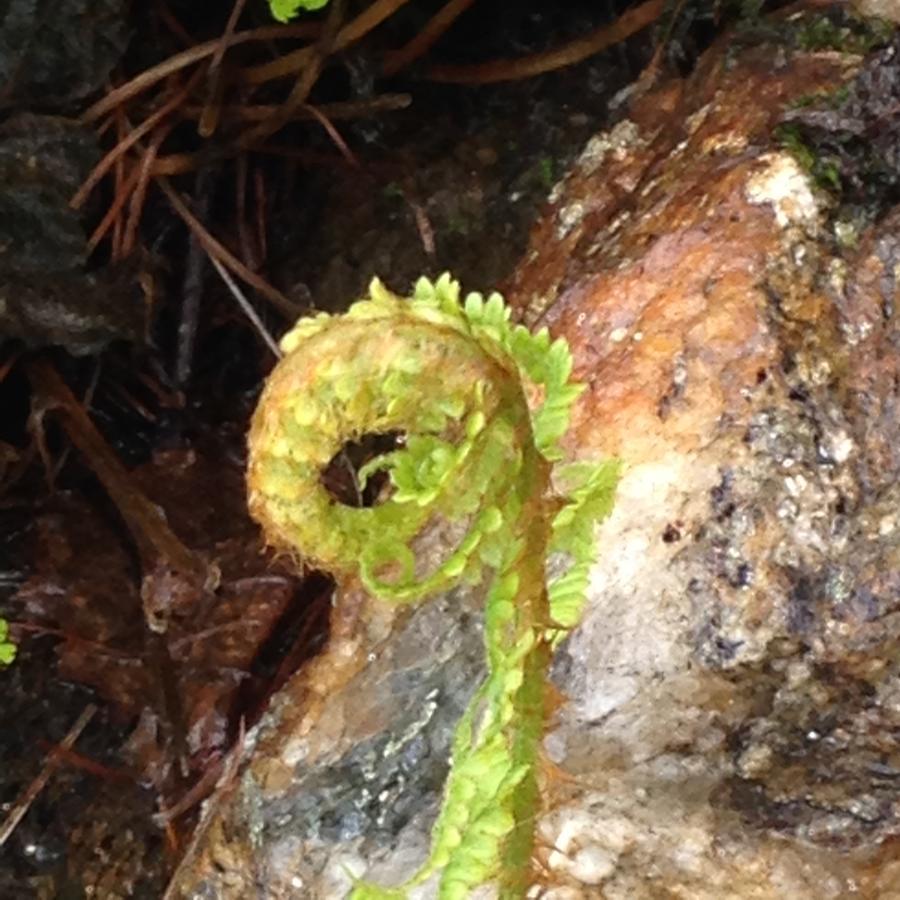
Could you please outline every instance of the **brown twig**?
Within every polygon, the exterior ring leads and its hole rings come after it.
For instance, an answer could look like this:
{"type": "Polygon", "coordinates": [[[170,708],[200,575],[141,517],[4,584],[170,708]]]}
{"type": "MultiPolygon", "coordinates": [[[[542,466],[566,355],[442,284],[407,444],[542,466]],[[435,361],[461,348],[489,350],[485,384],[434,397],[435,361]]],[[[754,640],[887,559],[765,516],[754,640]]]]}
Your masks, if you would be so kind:
{"type": "MultiPolygon", "coordinates": [[[[190,379],[193,367],[194,352],[199,321],[207,254],[195,229],[188,229],[188,250],[182,285],[182,301],[180,307],[180,320],[178,328],[174,381],[177,387],[184,388],[190,379]]],[[[214,183],[215,167],[206,167],[198,172],[195,180],[194,201],[199,214],[204,219],[208,218],[214,183]]]]}
{"type": "Polygon", "coordinates": [[[436,251],[434,232],[424,207],[410,196],[405,190],[404,195],[406,201],[413,213],[414,220],[422,243],[423,249],[427,256],[434,258],[436,251]]]}
{"type": "Polygon", "coordinates": [[[164,745],[169,740],[175,764],[174,774],[176,782],[186,779],[189,773],[189,747],[186,714],[180,684],[180,668],[173,656],[168,643],[168,627],[172,612],[172,583],[164,569],[158,566],[153,571],[145,570],[140,591],[145,623],[144,640],[150,670],[153,674],[157,707],[160,712],[160,725],[164,745]]]}
{"type": "MultiPolygon", "coordinates": [[[[96,247],[114,224],[118,221],[119,213],[129,200],[131,193],[141,174],[140,167],[134,167],[128,174],[123,183],[117,186],[114,198],[109,208],[92,234],[87,243],[88,254],[92,253],[96,247]]],[[[118,243],[114,240],[114,246],[118,243]]]]}
{"type": "MultiPolygon", "coordinates": [[[[85,410],[90,409],[99,380],[102,367],[102,358],[98,357],[93,367],[90,380],[84,394],[80,399],[81,407],[85,410]]],[[[72,444],[66,444],[62,451],[46,474],[49,484],[55,484],[59,474],[63,469],[67,461],[72,448],[72,444]]],[[[44,464],[48,464],[49,456],[45,449],[43,460],[44,464]]]]}
{"type": "Polygon", "coordinates": [[[200,72],[195,72],[188,80],[185,85],[178,90],[158,109],[146,118],[142,123],[131,130],[127,136],[116,144],[93,169],[70,201],[70,206],[74,209],[79,209],[93,189],[119,158],[136,144],[162,120],[182,103],[199,80],[200,72]]]}
{"type": "MultiPolygon", "coordinates": [[[[191,837],[180,862],[179,867],[163,894],[162,900],[174,900],[179,891],[179,874],[189,871],[195,865],[198,854],[209,831],[220,811],[221,806],[232,790],[245,749],[244,745],[246,732],[245,724],[243,718],[239,722],[238,732],[234,743],[224,758],[224,768],[211,796],[203,810],[201,818],[191,837]]],[[[167,811],[161,811],[160,815],[165,816],[167,811]]],[[[212,764],[218,769],[218,763],[212,764]]],[[[201,778],[201,782],[205,783],[205,779],[201,778]]]]}
{"type": "MultiPolygon", "coordinates": [[[[16,363],[22,355],[22,351],[18,350],[12,350],[7,357],[0,365],[0,385],[3,382],[16,363]]],[[[9,348],[10,344],[6,346],[9,348]]]]}
{"type": "Polygon", "coordinates": [[[28,363],[27,372],[35,394],[41,397],[46,409],[52,409],[59,413],[64,428],[71,441],[80,451],[112,499],[134,538],[146,570],[150,570],[157,560],[162,560],[172,569],[189,577],[201,586],[207,581],[207,568],[203,561],[178,539],[156,506],[137,487],[122,463],[97,430],[82,406],[46,359],[37,358],[28,363]]]}
{"type": "Polygon", "coordinates": [[[237,143],[240,147],[253,147],[281,128],[290,118],[293,111],[304,105],[328,57],[333,51],[344,13],[344,0],[333,0],[320,35],[310,50],[309,60],[300,71],[288,97],[272,117],[259,123],[238,138],[237,143]]]}
{"type": "Polygon", "coordinates": [[[196,781],[186,789],[174,803],[169,805],[153,816],[153,820],[157,827],[168,824],[189,811],[202,802],[215,790],[216,784],[222,773],[226,758],[220,757],[208,763],[196,781]]]}
{"type": "MultiPolygon", "coordinates": [[[[0,828],[0,848],[4,845],[37,797],[48,783],[53,773],[60,764],[61,755],[54,750],[48,756],[41,771],[34,779],[13,805],[0,828]]],[[[88,703],[59,745],[63,752],[71,749],[98,710],[96,705],[88,703]]]]}
{"type": "Polygon", "coordinates": [[[264,324],[252,305],[247,299],[227,271],[217,259],[211,256],[210,261],[236,301],[240,308],[277,360],[282,354],[278,344],[267,330],[264,324]]]}
{"type": "MultiPolygon", "coordinates": [[[[114,223],[112,239],[112,259],[120,259],[120,252],[123,236],[124,226],[121,218],[117,217],[114,223]]],[[[125,179],[125,165],[124,154],[116,157],[115,166],[115,197],[122,192],[123,183],[125,179]]],[[[115,112],[117,143],[121,142],[127,135],[127,125],[123,111],[120,107],[115,112]]]]}
{"type": "Polygon", "coordinates": [[[135,785],[138,779],[132,774],[124,770],[109,767],[73,750],[41,740],[37,743],[43,749],[54,753],[59,760],[65,763],[70,767],[80,770],[108,782],[123,784],[135,785]]]}
{"type": "Polygon", "coordinates": [[[106,644],[86,638],[61,628],[30,622],[12,620],[8,623],[16,635],[32,633],[39,637],[47,636],[60,638],[68,644],[74,644],[85,653],[89,653],[94,661],[99,658],[112,661],[123,666],[137,666],[144,665],[144,661],[141,657],[129,652],[118,650],[106,644]]]}
{"type": "MultiPolygon", "coordinates": [[[[355,118],[384,111],[404,109],[410,105],[411,97],[405,94],[390,94],[362,101],[338,102],[319,106],[318,110],[334,120],[355,118]]],[[[206,150],[194,153],[174,153],[158,157],[153,166],[152,175],[157,176],[171,176],[185,174],[196,170],[212,161],[214,156],[206,150]]],[[[254,149],[260,152],[292,159],[308,165],[333,166],[342,162],[340,157],[309,150],[293,148],[282,148],[266,144],[254,149]]],[[[240,118],[245,117],[248,121],[260,120],[270,116],[275,108],[267,106],[234,107],[228,114],[240,118]]],[[[239,151],[239,148],[219,148],[214,159],[223,159],[239,151]]],[[[302,108],[294,114],[300,118],[314,118],[310,110],[302,108]]],[[[185,114],[189,113],[191,107],[185,107],[185,114]]]]}
{"type": "Polygon", "coordinates": [[[159,177],[155,182],[163,192],[177,213],[195,234],[198,240],[210,256],[218,259],[223,265],[256,290],[281,312],[292,321],[299,317],[302,311],[283,294],[258,275],[250,270],[216,239],[208,231],[189,209],[180,196],[171,186],[165,178],[159,177]]]}
{"type": "MultiPolygon", "coordinates": [[[[370,6],[338,32],[333,48],[333,52],[339,52],[360,39],[408,2],[410,0],[376,0],[370,6]]],[[[260,84],[275,79],[295,74],[307,65],[313,54],[313,47],[305,47],[291,53],[285,54],[271,62],[248,68],[239,73],[239,80],[248,84],[260,84]]]]}
{"type": "Polygon", "coordinates": [[[235,79],[243,84],[252,85],[259,85],[274,80],[294,75],[304,67],[312,56],[312,48],[308,45],[293,51],[283,54],[268,62],[248,67],[239,72],[235,73],[235,79]]]}
{"type": "Polygon", "coordinates": [[[261,260],[254,245],[251,235],[250,225],[247,218],[247,200],[248,174],[249,166],[247,153],[240,153],[237,158],[234,168],[236,216],[237,237],[241,258],[246,261],[250,269],[258,269],[261,265],[261,260]]]}
{"type": "Polygon", "coordinates": [[[152,168],[152,174],[157,181],[162,177],[180,175],[195,171],[205,165],[209,164],[211,160],[209,154],[204,152],[196,153],[173,153],[158,157],[155,161],[152,168]]]}
{"type": "Polygon", "coordinates": [[[431,80],[446,83],[473,84],[484,84],[523,79],[572,65],[600,52],[642,30],[656,21],[665,8],[666,0],[646,0],[641,5],[629,9],[610,25],[603,26],[585,36],[558,48],[514,59],[504,59],[470,65],[440,65],[432,67],[426,74],[431,80]]]}
{"type": "Polygon", "coordinates": [[[117,222],[123,206],[127,203],[133,189],[141,175],[139,167],[135,166],[128,174],[128,176],[121,185],[116,185],[116,194],[99,224],[88,239],[87,246],[88,254],[93,253],[97,246],[112,226],[117,222]]]}
{"type": "Polygon", "coordinates": [[[471,6],[474,0],[449,0],[405,46],[387,55],[382,66],[382,75],[391,76],[407,66],[427,52],[439,39],[459,16],[471,6]]]}
{"type": "Polygon", "coordinates": [[[208,77],[208,84],[206,92],[206,98],[197,121],[197,131],[199,136],[205,139],[211,138],[218,128],[221,111],[225,95],[225,80],[217,75],[208,77]]]}
{"type": "Polygon", "coordinates": [[[236,0],[224,30],[218,41],[218,45],[210,61],[208,69],[210,73],[214,72],[219,70],[226,51],[233,41],[238,20],[246,4],[246,0],[236,0]]]}
{"type": "Polygon", "coordinates": [[[144,573],[141,588],[141,597],[147,629],[145,633],[150,662],[160,694],[159,707],[163,714],[162,722],[169,732],[182,776],[187,770],[187,742],[186,721],[178,685],[178,669],[167,646],[163,615],[152,617],[150,613],[160,609],[164,614],[171,603],[173,578],[199,591],[209,590],[218,577],[218,570],[205,564],[203,560],[178,539],[159,510],[135,484],[122,463],[97,430],[83,407],[47,360],[37,358],[30,362],[27,370],[36,400],[33,418],[37,421],[49,408],[59,413],[66,433],[105,488],[131,533],[139,553],[144,573]]]}
{"type": "Polygon", "coordinates": [[[224,89],[221,64],[247,0],[235,0],[233,7],[225,28],[219,39],[219,44],[210,61],[207,71],[207,78],[206,101],[198,121],[198,132],[201,137],[208,138],[215,132],[219,116],[224,89]]]}
{"type": "MultiPolygon", "coordinates": [[[[384,94],[363,100],[343,101],[317,105],[316,109],[331,120],[354,119],[376,114],[408,108],[412,102],[411,94],[384,94]]],[[[262,121],[272,117],[279,109],[278,105],[264,104],[242,104],[222,108],[223,118],[241,121],[262,121]]],[[[315,116],[310,107],[304,105],[291,112],[291,119],[309,119],[315,116]]],[[[188,118],[196,118],[202,110],[195,104],[186,103],[180,110],[181,114],[188,118]]]]}
{"type": "Polygon", "coordinates": [[[258,249],[260,261],[265,261],[268,257],[268,252],[266,206],[266,194],[264,177],[261,170],[258,168],[254,170],[255,206],[255,219],[258,249]]]}
{"type": "Polygon", "coordinates": [[[252,171],[252,199],[248,200],[250,190],[251,176],[248,153],[241,153],[234,168],[235,174],[236,218],[241,258],[254,270],[261,268],[267,257],[265,198],[265,184],[261,169],[255,166],[252,171]]]}
{"type": "Polygon", "coordinates": [[[168,135],[172,127],[171,123],[164,123],[157,130],[141,157],[140,164],[136,167],[138,174],[138,179],[131,196],[129,207],[129,214],[122,242],[121,253],[122,258],[127,257],[134,248],[137,241],[137,230],[142,214],[148,185],[152,176],[152,169],[162,143],[168,135]]]}
{"type": "Polygon", "coordinates": [[[158,15],[161,21],[178,40],[186,47],[190,47],[195,46],[196,42],[187,31],[180,21],[178,20],[163,0],[158,0],[156,6],[158,15]]]}
{"type": "MultiPolygon", "coordinates": [[[[107,94],[82,114],[81,123],[89,123],[95,121],[116,107],[151,87],[168,76],[178,71],[215,54],[222,40],[217,38],[182,51],[146,70],[107,94]]],[[[229,42],[229,48],[251,41],[261,41],[282,38],[314,38],[319,32],[319,25],[315,23],[303,23],[292,25],[270,26],[234,33],[229,42]]]]}
{"type": "Polygon", "coordinates": [[[356,168],[360,168],[360,163],[333,124],[320,110],[313,106],[304,104],[304,108],[308,110],[322,125],[333,142],[351,167],[356,168]]]}
{"type": "MultiPolygon", "coordinates": [[[[345,165],[344,159],[339,154],[331,154],[309,150],[267,144],[255,149],[258,152],[291,160],[297,163],[310,166],[320,166],[330,168],[345,165]]],[[[180,175],[192,172],[210,163],[210,155],[203,153],[177,153],[158,157],[153,168],[153,175],[157,180],[161,177],[180,175]]]]}

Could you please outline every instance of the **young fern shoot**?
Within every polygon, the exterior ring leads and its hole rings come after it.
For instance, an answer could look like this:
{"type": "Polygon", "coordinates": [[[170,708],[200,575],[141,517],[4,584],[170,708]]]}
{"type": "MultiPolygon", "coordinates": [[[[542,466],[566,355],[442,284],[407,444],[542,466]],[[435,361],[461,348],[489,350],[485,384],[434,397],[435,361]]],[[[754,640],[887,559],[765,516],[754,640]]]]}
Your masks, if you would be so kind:
{"type": "Polygon", "coordinates": [[[406,885],[384,888],[360,882],[352,893],[354,900],[406,897],[406,890],[434,878],[440,900],[462,900],[480,885],[491,884],[502,900],[524,897],[529,883],[534,821],[539,805],[536,770],[544,719],[547,672],[553,647],[579,619],[595,550],[592,527],[612,509],[619,462],[564,464],[559,441],[568,427],[570,407],[584,388],[571,380],[572,358],[566,342],[514,324],[500,295],[469,294],[461,304],[458,284],[445,274],[434,283],[421,278],[410,298],[397,297],[374,279],[368,296],[337,317],[324,314],[301,320],[281,341],[285,355],[268,380],[250,430],[249,505],[273,546],[299,552],[341,579],[358,576],[372,596],[388,603],[412,603],[457,584],[487,582],[484,630],[488,672],[455,730],[451,766],[427,861],[406,885]],[[323,485],[321,474],[345,445],[366,435],[404,434],[403,447],[376,457],[358,473],[362,482],[380,469],[391,479],[387,498],[373,507],[361,508],[339,504],[323,485]],[[417,536],[446,523],[460,539],[430,571],[423,571],[414,549],[417,536]],[[562,571],[548,582],[544,565],[551,553],[562,571]]]}

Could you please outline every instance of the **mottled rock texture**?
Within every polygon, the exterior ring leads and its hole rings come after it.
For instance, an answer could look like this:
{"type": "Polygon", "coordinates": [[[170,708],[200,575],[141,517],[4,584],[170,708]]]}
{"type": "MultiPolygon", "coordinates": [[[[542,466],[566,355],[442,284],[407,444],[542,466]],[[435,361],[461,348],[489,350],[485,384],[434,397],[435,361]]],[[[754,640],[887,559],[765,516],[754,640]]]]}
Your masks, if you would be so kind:
{"type": "MultiPolygon", "coordinates": [[[[508,295],[526,320],[567,336],[588,389],[578,406],[568,444],[573,457],[618,454],[626,465],[613,517],[598,531],[598,556],[586,617],[557,654],[552,675],[563,698],[546,735],[545,809],[539,821],[533,896],[549,898],[886,898],[900,896],[900,863],[894,850],[900,829],[900,487],[900,329],[896,313],[900,211],[881,210],[849,249],[835,238],[832,203],[773,135],[785,109],[796,98],[834,89],[852,79],[861,58],[837,51],[803,52],[773,45],[770,35],[759,47],[725,39],[710,50],[693,76],[633,98],[626,119],[590,142],[577,165],[556,189],[508,295]]],[[[215,804],[172,894],[203,897],[342,897],[354,871],[385,881],[406,875],[422,857],[441,787],[452,724],[476,681],[481,658],[477,597],[451,596],[398,615],[351,593],[335,609],[331,646],[280,697],[250,744],[246,766],[215,804]]]]}

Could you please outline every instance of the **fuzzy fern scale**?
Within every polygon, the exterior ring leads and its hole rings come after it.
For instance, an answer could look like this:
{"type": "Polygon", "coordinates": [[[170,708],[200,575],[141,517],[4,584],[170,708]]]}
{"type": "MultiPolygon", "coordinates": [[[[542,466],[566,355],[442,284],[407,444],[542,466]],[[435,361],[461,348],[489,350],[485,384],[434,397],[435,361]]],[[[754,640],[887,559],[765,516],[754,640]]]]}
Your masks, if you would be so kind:
{"type": "Polygon", "coordinates": [[[251,427],[248,484],[251,510],[273,545],[300,554],[341,578],[358,576],[372,595],[392,603],[413,602],[459,583],[485,584],[485,646],[489,672],[455,731],[451,766],[427,861],[405,886],[383,887],[361,883],[353,891],[354,900],[398,900],[412,886],[436,877],[440,900],[462,900],[481,884],[494,884],[499,898],[523,898],[528,885],[534,821],[539,803],[536,776],[538,747],[544,723],[546,673],[553,647],[579,619],[594,551],[593,525],[611,510],[618,470],[615,462],[563,464],[559,441],[567,429],[571,405],[583,388],[571,381],[572,359],[566,342],[514,324],[500,295],[470,294],[461,302],[458,284],[445,274],[434,283],[420,278],[410,298],[396,297],[375,279],[367,296],[340,316],[320,315],[302,320],[281,340],[285,356],[268,381],[251,427]],[[363,483],[377,471],[387,472],[392,487],[386,499],[369,509],[340,505],[325,489],[320,475],[346,444],[364,435],[403,434],[403,446],[369,461],[358,474],[363,483]],[[459,540],[431,570],[423,571],[413,549],[416,538],[431,528],[446,526],[459,540]],[[561,571],[548,585],[544,561],[552,553],[561,571]]]}

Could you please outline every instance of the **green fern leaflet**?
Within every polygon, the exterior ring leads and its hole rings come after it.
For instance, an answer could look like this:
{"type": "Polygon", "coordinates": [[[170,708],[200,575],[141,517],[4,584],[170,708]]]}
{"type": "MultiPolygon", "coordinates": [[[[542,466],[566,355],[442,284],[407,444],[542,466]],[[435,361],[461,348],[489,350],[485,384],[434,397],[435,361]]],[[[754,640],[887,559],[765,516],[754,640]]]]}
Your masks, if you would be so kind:
{"type": "Polygon", "coordinates": [[[10,665],[16,657],[16,645],[9,641],[9,632],[8,623],[0,616],[0,666],[10,665]]]}
{"type": "Polygon", "coordinates": [[[276,20],[282,22],[287,22],[296,16],[300,10],[313,11],[317,10],[328,4],[329,0],[269,0],[269,5],[271,13],[276,20]]]}

